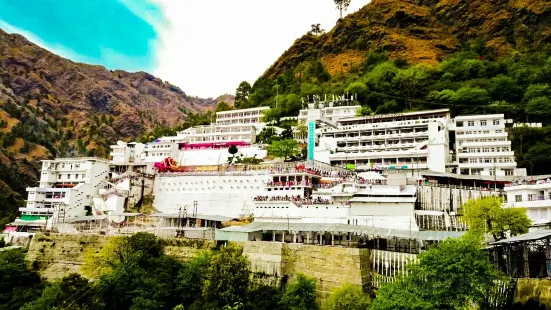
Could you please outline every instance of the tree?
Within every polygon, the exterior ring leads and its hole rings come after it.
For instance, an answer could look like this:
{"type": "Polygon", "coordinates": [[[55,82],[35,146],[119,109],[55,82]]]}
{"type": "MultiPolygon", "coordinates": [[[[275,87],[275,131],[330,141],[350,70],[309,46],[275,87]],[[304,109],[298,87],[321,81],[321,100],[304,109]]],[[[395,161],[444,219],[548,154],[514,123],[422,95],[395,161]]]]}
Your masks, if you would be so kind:
{"type": "Polygon", "coordinates": [[[231,246],[222,247],[219,252],[212,256],[202,291],[205,302],[217,309],[220,309],[226,306],[234,306],[235,303],[243,303],[246,299],[250,273],[250,263],[247,257],[243,255],[241,248],[231,246]]]}
{"type": "Polygon", "coordinates": [[[276,310],[280,309],[279,302],[281,298],[281,293],[279,289],[268,285],[254,285],[249,289],[248,294],[248,298],[247,309],[262,310],[276,310]]]}
{"type": "Polygon", "coordinates": [[[527,103],[526,108],[526,114],[530,117],[529,120],[532,121],[537,121],[544,122],[550,118],[551,114],[551,100],[547,97],[537,97],[532,99],[527,103]]]}
{"type": "Polygon", "coordinates": [[[236,91],[234,106],[240,109],[248,108],[249,106],[249,97],[252,91],[252,87],[251,86],[248,82],[244,81],[239,84],[239,85],[236,91]]]}
{"type": "Polygon", "coordinates": [[[507,238],[507,232],[512,236],[527,233],[529,228],[532,223],[526,214],[526,209],[522,208],[502,208],[502,201],[500,197],[489,196],[474,200],[470,200],[461,207],[462,220],[469,226],[470,231],[480,234],[488,233],[492,235],[496,241],[507,238]]]}
{"type": "Polygon", "coordinates": [[[334,0],[334,4],[335,3],[337,8],[340,12],[340,18],[344,17],[343,16],[343,9],[345,12],[348,8],[351,2],[351,0],[334,0]]]}
{"type": "Polygon", "coordinates": [[[315,310],[319,309],[316,298],[316,280],[299,273],[295,282],[287,286],[281,298],[280,305],[289,310],[315,310]]]}
{"type": "Polygon", "coordinates": [[[182,297],[182,306],[186,307],[190,306],[201,298],[202,288],[206,279],[211,261],[211,254],[207,252],[196,257],[190,261],[184,264],[178,275],[178,282],[179,284],[178,291],[182,292],[181,299],[182,297]]]}
{"type": "Polygon", "coordinates": [[[228,148],[228,152],[232,155],[229,159],[228,157],[228,162],[229,164],[233,163],[233,162],[235,158],[235,154],[238,153],[238,150],[237,146],[233,145],[228,148]]]}
{"type": "Polygon", "coordinates": [[[97,292],[96,288],[91,286],[88,280],[77,274],[72,273],[66,276],[60,280],[49,285],[44,289],[41,296],[32,302],[25,305],[22,309],[27,310],[58,309],[98,309],[102,308],[101,301],[98,299],[102,298],[96,294],[97,292]]]}
{"type": "Polygon", "coordinates": [[[217,104],[215,112],[220,112],[233,110],[233,107],[231,106],[227,103],[223,101],[221,101],[217,104]]]}
{"type": "Polygon", "coordinates": [[[285,139],[287,140],[274,141],[268,148],[268,153],[273,156],[282,158],[285,160],[300,154],[300,151],[298,147],[298,142],[293,139],[285,139]]]}
{"type": "Polygon", "coordinates": [[[330,295],[328,299],[326,307],[323,309],[330,310],[365,310],[369,308],[370,302],[370,298],[365,294],[360,286],[356,286],[348,284],[345,284],[339,288],[335,289],[330,295]]]}
{"type": "Polygon", "coordinates": [[[373,113],[372,109],[368,106],[362,106],[361,108],[356,111],[356,116],[368,116],[373,115],[373,113]]]}
{"type": "Polygon", "coordinates": [[[306,126],[306,122],[303,120],[302,120],[298,122],[297,127],[296,129],[299,135],[299,139],[307,140],[308,131],[308,127],[306,126]]]}
{"type": "Polygon", "coordinates": [[[34,299],[40,295],[41,282],[39,274],[33,271],[29,270],[24,251],[19,249],[15,249],[0,252],[0,310],[12,310],[20,309],[25,303],[34,299]]]}
{"type": "Polygon", "coordinates": [[[482,234],[490,233],[496,241],[506,238],[508,232],[512,237],[520,234],[527,233],[531,223],[530,219],[527,217],[525,208],[503,208],[501,197],[489,196],[474,200],[470,200],[460,208],[461,219],[468,225],[471,232],[482,234]]]}
{"type": "Polygon", "coordinates": [[[420,254],[418,262],[409,264],[406,268],[406,272],[393,282],[383,285],[377,294],[371,309],[375,310],[408,309],[465,309],[478,308],[485,305],[489,295],[495,287],[495,282],[499,280],[505,280],[504,275],[494,268],[488,257],[488,253],[482,250],[479,238],[465,237],[458,239],[448,239],[427,251],[420,254]]]}
{"type": "Polygon", "coordinates": [[[308,34],[319,35],[323,34],[325,31],[326,30],[322,29],[320,24],[319,23],[317,24],[313,24],[311,25],[311,29],[308,33],[308,34]]]}

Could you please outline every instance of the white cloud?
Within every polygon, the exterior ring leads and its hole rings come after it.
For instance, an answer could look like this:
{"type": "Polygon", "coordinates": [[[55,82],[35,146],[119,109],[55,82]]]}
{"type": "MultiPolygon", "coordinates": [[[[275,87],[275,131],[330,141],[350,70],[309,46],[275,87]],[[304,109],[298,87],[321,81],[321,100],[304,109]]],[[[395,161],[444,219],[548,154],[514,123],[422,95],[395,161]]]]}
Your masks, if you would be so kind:
{"type": "MultiPolygon", "coordinates": [[[[215,97],[224,93],[233,93],[240,82],[246,80],[252,83],[299,37],[309,30],[311,24],[320,23],[325,30],[332,29],[339,16],[332,0],[271,0],[203,0],[199,1],[181,0],[153,0],[162,6],[169,25],[158,28],[161,37],[158,48],[158,66],[154,74],[180,87],[189,94],[205,97],[215,97]]],[[[355,12],[370,0],[357,0],[352,2],[348,13],[355,12]]]]}

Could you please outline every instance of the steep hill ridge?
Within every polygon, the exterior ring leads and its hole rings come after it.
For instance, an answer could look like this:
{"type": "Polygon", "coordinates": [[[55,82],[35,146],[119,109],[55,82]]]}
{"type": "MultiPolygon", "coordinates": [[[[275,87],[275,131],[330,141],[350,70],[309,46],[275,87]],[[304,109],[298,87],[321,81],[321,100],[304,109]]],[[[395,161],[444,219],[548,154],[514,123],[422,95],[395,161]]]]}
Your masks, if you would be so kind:
{"type": "Polygon", "coordinates": [[[435,63],[474,40],[483,40],[500,55],[506,55],[514,50],[528,50],[537,49],[551,42],[551,1],[547,0],[374,0],[358,11],[338,21],[334,28],[321,36],[307,34],[297,40],[265,73],[263,77],[275,77],[305,61],[313,59],[320,59],[330,74],[344,72],[364,59],[361,56],[367,51],[387,53],[391,59],[403,59],[411,63],[435,63]]]}
{"type": "Polygon", "coordinates": [[[38,160],[58,156],[109,156],[109,145],[120,139],[133,140],[154,127],[179,125],[192,113],[214,110],[217,100],[187,96],[180,88],[144,72],[131,73],[120,70],[111,71],[101,66],[76,63],[58,56],[32,43],[20,35],[6,33],[0,29],[0,228],[12,219],[24,196],[26,187],[36,185],[39,168],[38,160]]]}

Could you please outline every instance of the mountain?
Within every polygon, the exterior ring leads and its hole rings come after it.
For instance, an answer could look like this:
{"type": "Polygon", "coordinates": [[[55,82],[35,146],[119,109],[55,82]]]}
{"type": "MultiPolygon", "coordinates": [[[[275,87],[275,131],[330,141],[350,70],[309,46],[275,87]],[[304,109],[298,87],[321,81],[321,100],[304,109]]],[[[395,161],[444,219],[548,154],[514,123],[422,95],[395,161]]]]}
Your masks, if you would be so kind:
{"type": "Polygon", "coordinates": [[[36,185],[39,169],[38,160],[58,156],[108,156],[109,146],[119,139],[133,140],[147,131],[160,126],[171,127],[182,123],[187,117],[199,112],[214,110],[217,100],[187,96],[181,89],[146,72],[131,73],[120,70],[108,70],[101,66],[76,63],[58,56],[34,44],[17,34],[8,34],[0,29],[0,226],[12,219],[15,211],[20,205],[27,185],[36,185]]]}
{"type": "Polygon", "coordinates": [[[541,127],[525,126],[508,129],[518,166],[526,168],[530,174],[551,174],[551,0],[373,0],[360,10],[337,21],[335,26],[325,33],[314,26],[279,57],[252,86],[247,82],[242,82],[237,89],[235,104],[238,108],[264,106],[271,106],[269,120],[276,121],[285,116],[296,116],[305,101],[330,95],[354,94],[355,103],[362,106],[360,115],[368,115],[430,109],[449,108],[453,115],[486,114],[501,114],[517,123],[540,123],[541,127]]]}
{"type": "Polygon", "coordinates": [[[366,51],[384,52],[392,59],[402,59],[412,63],[436,63],[442,61],[446,56],[458,51],[465,45],[481,39],[500,56],[506,55],[515,50],[536,50],[551,42],[551,1],[547,0],[373,0],[358,11],[338,21],[335,27],[328,32],[319,36],[307,34],[297,40],[265,73],[263,77],[273,78],[307,60],[320,59],[327,71],[332,75],[349,70],[362,62],[366,51]]]}

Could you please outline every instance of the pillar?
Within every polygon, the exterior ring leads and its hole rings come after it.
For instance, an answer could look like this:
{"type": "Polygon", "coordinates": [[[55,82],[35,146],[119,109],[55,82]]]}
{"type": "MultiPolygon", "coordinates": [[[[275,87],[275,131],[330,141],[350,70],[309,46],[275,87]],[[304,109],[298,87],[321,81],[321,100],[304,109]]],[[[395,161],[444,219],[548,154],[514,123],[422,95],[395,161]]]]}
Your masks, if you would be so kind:
{"type": "Polygon", "coordinates": [[[331,245],[334,246],[334,235],[335,234],[331,233],[331,245]]]}
{"type": "Polygon", "coordinates": [[[530,276],[530,274],[529,269],[530,271],[529,264],[529,249],[527,243],[524,243],[523,246],[523,276],[527,278],[531,277],[530,276]]]}
{"type": "Polygon", "coordinates": [[[272,238],[275,243],[275,231],[276,230],[272,231],[272,237],[274,238],[272,238]]]}
{"type": "Polygon", "coordinates": [[[319,233],[319,244],[322,245],[322,235],[323,234],[319,233]]]}
{"type": "Polygon", "coordinates": [[[293,233],[293,243],[296,243],[296,233],[293,233]]]}
{"type": "Polygon", "coordinates": [[[306,244],[309,244],[309,240],[310,232],[306,232],[306,242],[307,240],[306,244]]]}

